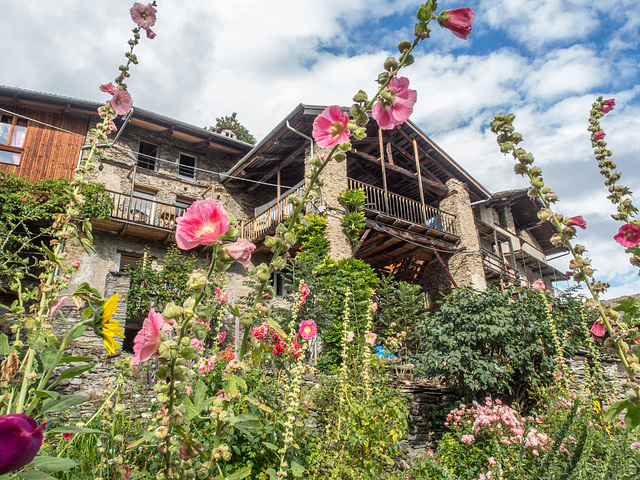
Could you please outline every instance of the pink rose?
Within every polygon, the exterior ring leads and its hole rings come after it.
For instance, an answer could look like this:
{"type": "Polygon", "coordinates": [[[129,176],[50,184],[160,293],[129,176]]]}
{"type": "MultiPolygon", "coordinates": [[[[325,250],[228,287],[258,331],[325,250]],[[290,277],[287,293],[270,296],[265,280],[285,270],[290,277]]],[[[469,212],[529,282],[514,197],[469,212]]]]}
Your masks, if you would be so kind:
{"type": "Polygon", "coordinates": [[[191,249],[199,245],[209,245],[219,240],[217,239],[228,231],[230,222],[222,203],[216,204],[215,200],[209,199],[194,202],[185,212],[181,217],[177,218],[176,239],[177,245],[183,250],[191,249]]]}
{"type": "Polygon", "coordinates": [[[252,254],[256,247],[253,243],[243,238],[238,238],[235,242],[226,246],[226,252],[230,257],[244,265],[245,267],[249,265],[252,254]]]}
{"type": "Polygon", "coordinates": [[[443,10],[438,16],[438,22],[441,27],[451,30],[454,35],[462,39],[468,39],[472,31],[472,25],[475,15],[472,9],[467,7],[449,10],[443,10]]]}

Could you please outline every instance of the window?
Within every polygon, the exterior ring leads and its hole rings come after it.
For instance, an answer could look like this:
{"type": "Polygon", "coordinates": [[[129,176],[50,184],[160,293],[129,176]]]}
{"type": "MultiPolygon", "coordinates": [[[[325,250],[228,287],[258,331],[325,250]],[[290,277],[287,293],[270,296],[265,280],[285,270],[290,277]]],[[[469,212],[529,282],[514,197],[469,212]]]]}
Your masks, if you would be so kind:
{"type": "Polygon", "coordinates": [[[181,153],[179,157],[178,176],[181,177],[191,179],[195,179],[195,166],[196,158],[192,156],[181,153]]]}
{"type": "Polygon", "coordinates": [[[134,189],[130,213],[131,215],[129,219],[146,223],[153,223],[153,217],[155,213],[155,191],[148,190],[140,187],[135,187],[134,189]]]}
{"type": "Polygon", "coordinates": [[[0,163],[5,163],[13,165],[19,165],[20,163],[27,126],[27,120],[15,116],[5,115],[0,116],[0,163]]]}
{"type": "Polygon", "coordinates": [[[273,272],[271,279],[271,284],[274,288],[276,296],[285,296],[290,294],[289,286],[291,280],[287,274],[283,272],[273,272]]]}
{"type": "Polygon", "coordinates": [[[156,162],[158,151],[158,146],[147,142],[141,141],[140,144],[137,165],[141,168],[154,171],[156,170],[156,162]]]}

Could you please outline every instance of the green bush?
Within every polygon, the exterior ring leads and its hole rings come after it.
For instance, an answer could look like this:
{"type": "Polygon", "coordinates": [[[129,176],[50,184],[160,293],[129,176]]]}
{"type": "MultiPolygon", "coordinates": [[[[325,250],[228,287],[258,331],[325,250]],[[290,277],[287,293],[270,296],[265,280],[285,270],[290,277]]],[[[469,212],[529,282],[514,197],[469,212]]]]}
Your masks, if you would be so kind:
{"type": "Polygon", "coordinates": [[[422,352],[416,357],[419,373],[430,377],[441,376],[445,384],[458,390],[463,397],[471,400],[484,398],[488,393],[512,400],[522,405],[532,387],[548,384],[552,378],[557,356],[570,357],[584,339],[581,324],[581,301],[570,295],[555,297],[537,290],[510,289],[505,291],[491,289],[485,292],[478,292],[468,288],[459,288],[444,298],[440,308],[435,314],[418,322],[418,335],[422,338],[421,347],[422,352]],[[562,352],[557,352],[557,342],[561,344],[562,352]],[[554,324],[558,333],[554,340],[554,324]]]}

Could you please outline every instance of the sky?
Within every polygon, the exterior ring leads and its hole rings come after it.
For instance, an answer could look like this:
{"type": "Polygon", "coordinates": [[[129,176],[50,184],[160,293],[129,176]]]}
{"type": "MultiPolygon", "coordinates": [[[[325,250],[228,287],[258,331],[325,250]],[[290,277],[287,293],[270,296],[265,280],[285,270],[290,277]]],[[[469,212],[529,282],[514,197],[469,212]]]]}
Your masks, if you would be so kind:
{"type": "MultiPolygon", "coordinates": [[[[568,216],[583,215],[589,227],[576,240],[587,247],[598,279],[612,284],[605,298],[640,292],[640,276],[613,237],[620,225],[609,217],[614,212],[592,153],[587,129],[590,106],[597,96],[616,99],[616,108],[601,121],[612,156],[622,174],[620,183],[640,193],[640,16],[634,15],[639,1],[593,2],[572,0],[440,0],[439,9],[470,6],[476,14],[470,39],[462,40],[433,23],[432,35],[415,49],[415,64],[402,71],[419,95],[411,120],[491,192],[527,187],[527,181],[513,173],[513,158],[502,155],[488,126],[495,113],[515,113],[515,127],[524,137],[523,147],[533,153],[547,183],[558,195],[557,211],[568,216]]],[[[236,112],[239,119],[259,141],[299,103],[350,106],[352,97],[360,88],[373,95],[385,58],[396,55],[398,41],[411,38],[419,1],[400,0],[160,0],[154,41],[143,37],[135,51],[140,64],[133,67],[128,84],[135,106],[203,127],[214,124],[216,118],[236,112]]],[[[128,12],[133,2],[121,0],[28,0],[8,0],[4,2],[0,27],[6,42],[0,52],[0,84],[101,102],[109,98],[97,88],[117,76],[134,25],[128,12]]],[[[568,269],[568,256],[551,262],[562,272],[568,269]]]]}

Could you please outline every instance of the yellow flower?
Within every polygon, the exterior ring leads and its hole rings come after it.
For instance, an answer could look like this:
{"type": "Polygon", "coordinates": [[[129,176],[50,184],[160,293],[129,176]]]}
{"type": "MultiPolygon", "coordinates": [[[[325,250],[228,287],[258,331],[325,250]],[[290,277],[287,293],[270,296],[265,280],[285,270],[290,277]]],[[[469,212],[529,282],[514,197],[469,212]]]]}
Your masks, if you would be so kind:
{"type": "Polygon", "coordinates": [[[94,321],[94,330],[97,335],[102,338],[108,354],[115,354],[119,347],[113,337],[116,335],[124,339],[124,335],[119,323],[111,318],[113,314],[117,311],[119,295],[116,293],[106,301],[100,309],[99,309],[94,321]]]}

